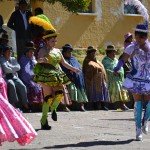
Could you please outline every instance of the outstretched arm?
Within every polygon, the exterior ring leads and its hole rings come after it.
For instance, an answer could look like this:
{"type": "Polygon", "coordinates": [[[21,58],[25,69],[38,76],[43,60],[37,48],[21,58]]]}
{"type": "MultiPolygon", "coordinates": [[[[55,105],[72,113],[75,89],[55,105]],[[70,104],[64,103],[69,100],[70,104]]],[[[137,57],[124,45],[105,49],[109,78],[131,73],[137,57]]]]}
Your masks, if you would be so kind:
{"type": "Polygon", "coordinates": [[[62,59],[61,57],[61,64],[68,69],[76,73],[78,73],[80,70],[79,69],[72,66],[68,63],[66,62],[62,54],[61,55],[62,59]]]}
{"type": "Polygon", "coordinates": [[[116,67],[114,68],[114,72],[118,72],[125,63],[126,62],[127,62],[130,56],[129,54],[125,53],[124,54],[123,52],[122,57],[119,61],[116,67]]]}

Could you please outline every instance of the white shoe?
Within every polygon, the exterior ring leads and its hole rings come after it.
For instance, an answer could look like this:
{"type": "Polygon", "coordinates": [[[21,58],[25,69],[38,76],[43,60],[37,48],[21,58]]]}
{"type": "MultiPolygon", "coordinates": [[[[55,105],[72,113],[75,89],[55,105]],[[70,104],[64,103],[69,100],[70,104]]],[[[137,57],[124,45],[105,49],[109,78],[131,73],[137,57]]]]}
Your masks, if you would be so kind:
{"type": "Polygon", "coordinates": [[[138,128],[136,130],[136,140],[138,141],[142,141],[143,140],[142,135],[142,130],[138,128]]]}
{"type": "Polygon", "coordinates": [[[145,122],[142,128],[142,132],[145,134],[148,134],[148,122],[145,122]]]}

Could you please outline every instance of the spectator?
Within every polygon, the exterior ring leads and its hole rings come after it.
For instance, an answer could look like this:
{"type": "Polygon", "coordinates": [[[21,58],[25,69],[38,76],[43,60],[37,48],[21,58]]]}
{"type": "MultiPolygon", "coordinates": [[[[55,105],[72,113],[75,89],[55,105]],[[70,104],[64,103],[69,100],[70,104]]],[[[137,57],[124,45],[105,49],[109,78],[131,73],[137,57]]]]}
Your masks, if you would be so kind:
{"type": "MultiPolygon", "coordinates": [[[[67,86],[71,100],[80,104],[80,109],[81,111],[85,111],[84,104],[85,103],[89,102],[88,101],[85,91],[85,87],[83,75],[82,71],[79,73],[77,73],[73,72],[61,65],[62,69],[66,74],[71,81],[72,81],[71,84],[67,85],[67,86]]],[[[70,65],[79,69],[80,70],[81,70],[81,66],[76,58],[73,56],[72,55],[73,48],[72,47],[70,44],[67,44],[62,47],[63,48],[62,53],[65,59],[70,65]]]]}
{"type": "Polygon", "coordinates": [[[124,43],[124,49],[128,46],[133,43],[133,35],[130,33],[128,33],[124,35],[124,40],[125,38],[124,43]]]}
{"type": "Polygon", "coordinates": [[[1,38],[0,39],[0,58],[3,54],[3,48],[8,45],[8,35],[5,33],[3,33],[1,38]]]}
{"type": "Polygon", "coordinates": [[[112,72],[114,72],[113,70],[116,66],[118,62],[118,60],[119,59],[115,58],[116,50],[114,46],[112,45],[108,45],[106,51],[106,55],[102,61],[103,64],[105,68],[108,78],[108,86],[110,94],[111,102],[119,105],[118,107],[122,109],[123,110],[128,110],[127,105],[126,107],[125,102],[127,102],[129,101],[129,97],[128,96],[127,91],[122,89],[122,84],[124,80],[124,71],[122,67],[119,72],[115,74],[112,72]]]}
{"type": "Polygon", "coordinates": [[[32,107],[31,108],[36,111],[36,106],[40,108],[41,105],[43,101],[43,97],[42,90],[41,86],[33,81],[34,75],[33,69],[36,63],[37,63],[34,56],[34,49],[35,51],[34,43],[31,41],[26,43],[26,48],[25,53],[21,58],[19,61],[19,63],[21,67],[19,74],[20,79],[21,79],[27,88],[27,92],[29,103],[32,107]]]}
{"type": "Polygon", "coordinates": [[[21,56],[22,55],[24,54],[25,46],[26,41],[30,40],[31,36],[30,35],[31,33],[29,31],[29,19],[31,16],[32,15],[30,11],[27,10],[27,8],[28,4],[27,4],[26,0],[20,0],[19,3],[19,9],[15,10],[12,14],[8,22],[7,26],[13,30],[15,31],[16,35],[16,41],[17,51],[17,55],[18,61],[21,56]]]}
{"type": "Polygon", "coordinates": [[[0,35],[3,31],[3,33],[7,33],[6,32],[2,27],[4,23],[2,15],[0,15],[0,35]]]}
{"type": "Polygon", "coordinates": [[[8,46],[9,39],[8,38],[8,34],[7,33],[3,33],[1,39],[0,45],[3,47],[8,46]]]}
{"type": "Polygon", "coordinates": [[[20,69],[20,66],[17,61],[14,57],[11,57],[11,47],[7,46],[3,48],[3,57],[1,57],[1,62],[2,68],[4,75],[4,77],[7,83],[8,89],[8,98],[10,102],[13,106],[18,107],[16,106],[22,104],[24,112],[25,111],[29,111],[28,101],[27,96],[27,92],[26,87],[23,83],[19,78],[17,73],[20,69]]]}
{"type": "Polygon", "coordinates": [[[101,106],[103,110],[108,110],[107,106],[106,106],[109,101],[109,96],[107,86],[107,82],[106,84],[107,79],[105,70],[101,62],[99,62],[96,58],[96,52],[97,50],[91,46],[89,46],[87,50],[87,55],[84,60],[83,65],[83,72],[85,81],[87,96],[91,107],[91,104],[94,104],[95,109],[100,109],[101,106]]]}

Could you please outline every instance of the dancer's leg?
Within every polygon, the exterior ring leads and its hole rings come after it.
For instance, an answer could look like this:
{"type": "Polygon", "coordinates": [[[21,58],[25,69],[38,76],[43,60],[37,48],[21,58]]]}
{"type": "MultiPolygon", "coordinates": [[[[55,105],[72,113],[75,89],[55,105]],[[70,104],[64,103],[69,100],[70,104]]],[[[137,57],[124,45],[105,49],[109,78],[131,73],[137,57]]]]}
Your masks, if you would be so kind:
{"type": "Polygon", "coordinates": [[[55,121],[57,121],[57,116],[56,111],[58,106],[63,98],[63,92],[64,91],[60,90],[55,92],[55,96],[52,103],[50,107],[51,109],[52,115],[52,119],[55,121]]]}
{"type": "Polygon", "coordinates": [[[142,139],[142,129],[141,131],[142,123],[142,119],[141,121],[142,115],[142,107],[143,109],[142,104],[142,100],[141,102],[142,97],[139,95],[134,95],[134,101],[135,99],[134,108],[134,115],[135,119],[136,131],[136,140],[141,141],[142,139]]]}
{"type": "Polygon", "coordinates": [[[145,108],[142,122],[142,129],[144,134],[148,134],[148,122],[150,118],[150,96],[149,95],[145,95],[147,96],[144,96],[145,104],[145,108]]]}
{"type": "Polygon", "coordinates": [[[52,127],[48,125],[47,116],[48,118],[49,106],[50,106],[49,103],[53,100],[52,96],[49,95],[44,98],[44,102],[42,108],[42,113],[41,124],[41,128],[45,130],[50,130],[51,128],[52,127]]]}

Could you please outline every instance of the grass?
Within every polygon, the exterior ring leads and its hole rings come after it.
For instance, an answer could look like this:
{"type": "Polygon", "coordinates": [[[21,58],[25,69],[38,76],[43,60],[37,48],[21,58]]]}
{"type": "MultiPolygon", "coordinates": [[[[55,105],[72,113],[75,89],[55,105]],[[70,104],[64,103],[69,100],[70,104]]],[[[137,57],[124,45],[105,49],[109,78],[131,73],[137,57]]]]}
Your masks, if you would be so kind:
{"type": "MultiPolygon", "coordinates": [[[[83,62],[83,61],[86,56],[86,49],[74,49],[72,53],[72,54],[76,59],[77,57],[77,59],[82,66],[83,62]]],[[[102,61],[102,60],[105,55],[99,54],[99,53],[98,51],[96,56],[97,60],[102,61]]]]}

